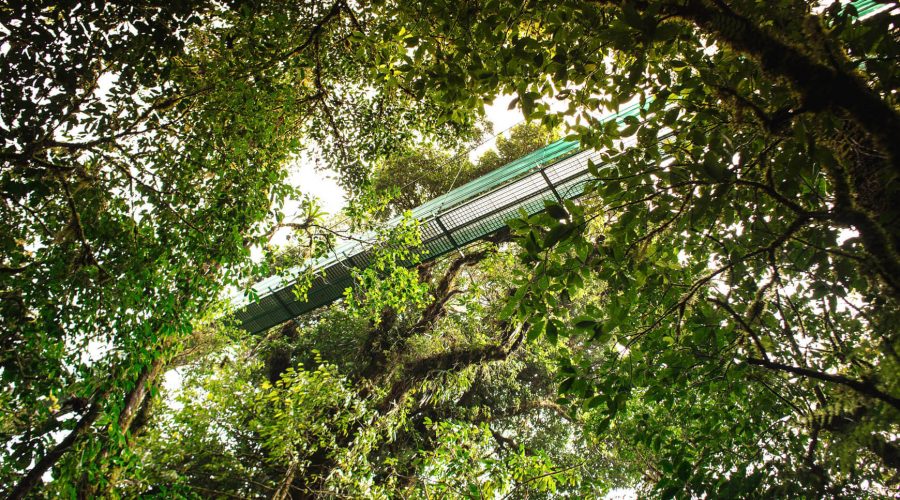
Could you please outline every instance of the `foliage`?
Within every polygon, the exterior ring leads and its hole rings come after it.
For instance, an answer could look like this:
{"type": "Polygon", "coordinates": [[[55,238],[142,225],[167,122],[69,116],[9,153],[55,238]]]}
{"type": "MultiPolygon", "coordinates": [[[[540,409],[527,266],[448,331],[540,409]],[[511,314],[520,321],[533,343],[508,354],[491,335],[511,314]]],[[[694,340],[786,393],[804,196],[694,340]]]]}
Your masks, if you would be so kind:
{"type": "Polygon", "coordinates": [[[349,187],[366,177],[367,165],[417,134],[466,132],[461,122],[440,124],[417,109],[428,105],[377,79],[360,60],[366,60],[371,41],[353,37],[357,17],[344,5],[224,2],[128,2],[27,2],[3,7],[2,152],[0,223],[0,284],[2,393],[4,441],[11,443],[0,452],[0,480],[17,498],[35,486],[48,469],[88,496],[99,494],[122,470],[114,459],[127,445],[131,426],[160,375],[224,287],[252,274],[251,248],[262,244],[285,200],[299,194],[284,182],[288,162],[312,141],[336,164],[349,187]],[[55,468],[61,456],[75,447],[85,459],[86,471],[74,462],[55,468]]]}
{"type": "Polygon", "coordinates": [[[382,311],[386,309],[397,309],[409,305],[423,307],[428,288],[419,283],[418,274],[412,267],[419,263],[419,248],[421,244],[421,234],[416,220],[407,211],[395,226],[380,230],[375,242],[375,247],[371,254],[370,265],[362,270],[353,269],[354,287],[346,289],[345,294],[349,310],[356,315],[369,318],[377,325],[381,320],[382,311]],[[354,294],[354,288],[359,292],[354,294]]]}
{"type": "Polygon", "coordinates": [[[454,151],[445,151],[432,144],[412,147],[405,151],[387,158],[375,171],[371,189],[377,192],[385,192],[391,195],[390,211],[397,213],[412,209],[451,190],[521,157],[552,142],[556,134],[547,131],[538,124],[524,123],[511,127],[508,138],[505,134],[498,135],[493,148],[488,150],[474,162],[470,161],[464,149],[465,142],[454,151]]]}
{"type": "Polygon", "coordinates": [[[514,2],[495,0],[474,4],[435,0],[409,3],[186,3],[133,9],[129,4],[2,7],[4,81],[0,280],[2,361],[0,477],[15,499],[32,490],[49,470],[48,495],[307,497],[345,496],[598,497],[618,486],[658,497],[888,497],[898,483],[900,233],[897,213],[900,119],[897,104],[897,16],[887,10],[861,21],[854,4],[691,0],[514,2]],[[247,258],[284,219],[276,213],[298,190],[284,183],[286,162],[312,143],[353,194],[352,229],[376,229],[386,212],[396,214],[543,143],[557,127],[601,153],[582,197],[509,222],[510,231],[433,262],[417,262],[418,230],[410,217],[377,235],[379,244],[346,300],[251,339],[236,333],[211,305],[225,286],[318,254],[333,244],[333,231],[309,202],[293,227],[303,244],[262,266],[247,258]],[[505,92],[539,128],[518,129],[475,165],[440,150],[441,140],[457,135],[471,145],[485,104],[505,92]],[[186,376],[165,398],[156,394],[162,376],[176,368],[186,376]],[[599,118],[633,101],[639,115],[618,121],[599,118]]]}
{"type": "Polygon", "coordinates": [[[491,498],[510,495],[517,484],[524,487],[517,493],[524,494],[526,489],[538,494],[542,492],[557,492],[557,483],[574,484],[578,481],[578,475],[571,470],[556,471],[545,455],[527,455],[522,447],[514,452],[504,455],[499,460],[494,458],[494,439],[487,425],[474,426],[448,421],[433,423],[426,420],[426,424],[434,427],[440,446],[423,457],[422,465],[424,481],[422,492],[426,498],[434,494],[474,498],[491,498]],[[437,478],[433,484],[428,484],[428,477],[437,478]]]}
{"type": "Polygon", "coordinates": [[[855,21],[852,8],[834,4],[816,16],[805,3],[779,2],[761,8],[750,2],[660,2],[565,3],[529,8],[496,1],[466,12],[439,1],[409,9],[422,19],[408,84],[428,95],[443,67],[467,77],[455,90],[473,96],[515,91],[525,114],[553,126],[571,115],[573,136],[604,151],[581,205],[549,206],[547,213],[513,223],[522,252],[522,270],[503,316],[529,326],[531,338],[568,338],[571,354],[561,359],[560,402],[599,414],[593,429],[601,436],[624,424],[630,430],[619,447],[648,446],[655,493],[705,495],[798,494],[805,489],[832,496],[860,494],[860,484],[893,484],[896,453],[897,394],[896,282],[897,248],[896,209],[878,201],[897,196],[896,155],[885,133],[897,124],[893,70],[871,69],[864,62],[897,52],[897,43],[886,27],[896,21],[886,12],[867,22],[855,21]],[[634,98],[642,104],[639,119],[603,123],[596,120],[597,107],[615,108],[634,98]],[[678,423],[670,437],[651,416],[660,412],[678,423]],[[571,103],[562,113],[552,113],[544,98],[556,98],[571,103]],[[879,111],[862,113],[863,102],[879,111]],[[452,36],[474,28],[475,36],[452,36]]]}
{"type": "MultiPolygon", "coordinates": [[[[477,492],[533,496],[554,491],[597,492],[597,484],[583,485],[577,482],[585,463],[577,450],[565,451],[565,444],[580,432],[566,422],[553,400],[554,347],[535,345],[496,365],[477,362],[465,366],[467,353],[478,353],[496,337],[496,301],[479,312],[444,312],[429,329],[416,329],[429,308],[404,303],[397,316],[382,316],[382,322],[352,320],[347,306],[336,306],[277,331],[279,335],[263,340],[247,338],[219,364],[202,359],[177,394],[181,407],[167,402],[137,446],[144,456],[139,470],[145,479],[125,492],[166,491],[179,487],[194,492],[238,491],[245,496],[271,496],[286,482],[296,491],[317,491],[321,494],[375,497],[398,494],[417,497],[440,491],[453,495],[477,492]],[[385,345],[387,362],[378,365],[373,359],[379,345],[385,345]],[[384,344],[370,338],[381,331],[387,335],[384,344]],[[548,446],[553,452],[542,452],[533,445],[548,446]]],[[[482,284],[510,273],[504,262],[487,262],[470,270],[482,284]]],[[[455,295],[459,304],[481,304],[497,290],[472,288],[455,295]]],[[[456,285],[469,288],[461,278],[456,285]]],[[[495,255],[503,261],[511,255],[495,255]]]]}
{"type": "Polygon", "coordinates": [[[304,456],[315,453],[319,447],[326,447],[348,431],[348,421],[329,422],[332,416],[360,418],[363,409],[356,406],[347,408],[347,404],[355,404],[352,394],[342,383],[333,366],[320,365],[315,371],[309,372],[287,368],[275,385],[265,382],[261,386],[262,391],[257,393],[251,413],[254,417],[250,428],[261,437],[261,444],[269,450],[269,458],[273,460],[294,463],[302,460],[304,456]]]}

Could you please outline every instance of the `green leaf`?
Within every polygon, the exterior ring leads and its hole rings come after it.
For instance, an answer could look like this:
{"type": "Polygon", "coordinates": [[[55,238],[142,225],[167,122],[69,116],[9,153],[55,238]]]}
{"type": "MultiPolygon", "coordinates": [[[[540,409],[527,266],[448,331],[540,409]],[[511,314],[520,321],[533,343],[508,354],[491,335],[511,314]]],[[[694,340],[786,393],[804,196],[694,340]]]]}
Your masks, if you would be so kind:
{"type": "Polygon", "coordinates": [[[558,340],[558,330],[555,327],[551,328],[546,328],[546,337],[548,341],[551,345],[555,345],[558,340]]]}
{"type": "Polygon", "coordinates": [[[531,342],[533,341],[542,335],[547,327],[547,321],[544,319],[539,319],[530,325],[527,334],[527,341],[531,342]]]}
{"type": "Polygon", "coordinates": [[[593,317],[583,315],[575,318],[573,324],[577,329],[588,330],[593,330],[598,323],[593,317]]]}
{"type": "Polygon", "coordinates": [[[555,343],[557,341],[560,331],[558,326],[556,320],[549,320],[546,325],[546,334],[548,339],[551,343],[555,343]]]}
{"type": "Polygon", "coordinates": [[[544,240],[542,248],[549,249],[561,241],[568,239],[576,231],[576,225],[569,223],[561,223],[550,230],[544,240]]]}
{"type": "Polygon", "coordinates": [[[549,200],[544,201],[545,208],[548,214],[555,219],[560,220],[569,219],[569,214],[565,208],[557,203],[549,200]]]}

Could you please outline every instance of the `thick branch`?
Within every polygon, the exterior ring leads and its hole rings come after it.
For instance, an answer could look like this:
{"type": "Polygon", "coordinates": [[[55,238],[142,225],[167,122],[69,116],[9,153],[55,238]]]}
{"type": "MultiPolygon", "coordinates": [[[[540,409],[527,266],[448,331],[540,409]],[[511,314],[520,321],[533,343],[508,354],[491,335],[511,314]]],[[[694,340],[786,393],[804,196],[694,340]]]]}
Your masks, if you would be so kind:
{"type": "MultiPolygon", "coordinates": [[[[458,371],[477,364],[505,359],[520,346],[523,335],[520,331],[518,338],[508,347],[501,345],[490,345],[476,348],[451,350],[408,362],[400,369],[398,378],[386,395],[374,406],[380,414],[385,414],[402,401],[414,387],[432,375],[446,371],[458,371]]],[[[327,478],[336,465],[333,456],[329,458],[327,448],[322,447],[309,458],[310,463],[303,478],[304,484],[301,491],[310,495],[317,489],[316,484],[327,478]]],[[[356,420],[339,439],[338,446],[344,446],[353,441],[364,423],[356,420]]],[[[368,396],[370,390],[364,389],[361,393],[364,398],[368,396]]]]}
{"type": "Polygon", "coordinates": [[[470,366],[487,362],[505,359],[511,351],[497,345],[489,345],[484,347],[469,349],[451,350],[409,362],[401,369],[401,376],[394,384],[388,393],[377,406],[378,410],[383,413],[402,400],[415,385],[434,374],[447,371],[459,371],[470,366]]]}
{"type": "Polygon", "coordinates": [[[369,356],[369,362],[360,374],[362,378],[372,380],[381,374],[386,363],[387,358],[384,352],[388,347],[388,334],[396,322],[397,318],[397,312],[391,308],[385,308],[382,312],[379,322],[371,328],[366,341],[363,354],[369,356]]]}
{"type": "Polygon", "coordinates": [[[408,333],[410,337],[425,331],[433,325],[445,312],[445,303],[455,294],[451,288],[464,267],[473,265],[483,260],[491,253],[491,249],[485,249],[455,259],[450,265],[444,275],[434,288],[433,294],[434,300],[426,307],[417,323],[411,327],[408,333]]]}
{"type": "Polygon", "coordinates": [[[788,365],[773,361],[754,358],[747,358],[747,362],[750,364],[763,367],[774,370],[786,372],[814,379],[843,385],[863,395],[880,400],[892,406],[896,409],[900,410],[900,399],[886,393],[877,388],[873,383],[861,381],[838,375],[820,372],[805,368],[788,365]]]}
{"type": "Polygon", "coordinates": [[[40,483],[43,475],[54,466],[59,459],[73,446],[77,439],[87,432],[96,421],[100,415],[103,403],[109,394],[109,389],[96,397],[86,413],[81,417],[76,426],[68,435],[39,460],[31,470],[23,477],[9,493],[8,500],[16,500],[24,498],[32,489],[40,483]]]}
{"type": "MultiPolygon", "coordinates": [[[[429,329],[446,313],[446,303],[460,291],[452,288],[463,268],[476,264],[484,259],[495,250],[491,247],[455,259],[433,289],[433,301],[423,310],[418,321],[407,330],[399,333],[399,341],[402,349],[402,342],[429,329]]],[[[381,322],[373,327],[368,336],[365,347],[365,353],[371,357],[368,363],[361,373],[362,377],[368,379],[373,379],[383,374],[386,358],[383,352],[389,347],[389,340],[388,336],[396,321],[397,315],[396,311],[387,310],[382,315],[381,322]]],[[[431,264],[419,267],[420,277],[431,275],[431,264]]],[[[506,232],[487,240],[496,243],[506,237],[506,232]]]]}
{"type": "MultiPolygon", "coordinates": [[[[165,365],[163,357],[159,355],[152,363],[141,372],[133,387],[125,396],[118,420],[118,432],[126,434],[126,445],[130,444],[130,437],[128,433],[131,429],[133,424],[141,409],[145,407],[145,402],[150,389],[161,373],[165,365]]],[[[121,466],[113,462],[108,472],[107,488],[113,488],[118,480],[122,470],[121,466]]],[[[111,496],[111,491],[98,492],[96,488],[96,482],[90,481],[85,476],[82,492],[89,492],[93,496],[99,493],[106,493],[102,496],[111,496]]],[[[104,447],[101,457],[101,462],[108,458],[111,451],[109,447],[104,447]]]]}
{"type": "Polygon", "coordinates": [[[716,7],[703,0],[690,0],[668,5],[666,10],[694,24],[728,44],[736,51],[748,54],[759,62],[763,70],[776,77],[786,79],[802,96],[805,108],[812,110],[830,108],[844,111],[875,140],[881,150],[888,154],[895,172],[900,170],[900,114],[888,104],[857,75],[822,63],[799,48],[784,42],[767,30],[722,4],[716,7]]]}

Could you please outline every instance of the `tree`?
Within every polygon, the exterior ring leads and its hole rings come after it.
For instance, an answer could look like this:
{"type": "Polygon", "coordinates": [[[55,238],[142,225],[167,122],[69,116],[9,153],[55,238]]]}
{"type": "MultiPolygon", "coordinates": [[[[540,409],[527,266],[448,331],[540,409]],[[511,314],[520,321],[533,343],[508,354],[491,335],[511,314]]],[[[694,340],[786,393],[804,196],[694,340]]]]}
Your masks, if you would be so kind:
{"type": "MultiPolygon", "coordinates": [[[[433,487],[451,492],[470,491],[540,492],[556,487],[579,491],[584,461],[573,452],[545,453],[541,448],[564,450],[566,441],[584,438],[555,400],[553,346],[545,345],[523,349],[524,331],[513,331],[496,321],[513,255],[491,242],[438,263],[422,264],[417,270],[430,295],[421,303],[368,292],[383,285],[369,280],[359,299],[340,304],[269,332],[264,338],[250,338],[220,325],[210,330],[230,348],[203,350],[183,358],[186,379],[179,397],[181,409],[160,401],[133,447],[139,459],[131,482],[121,484],[124,493],[209,494],[232,492],[245,496],[269,496],[331,493],[363,496],[400,489],[414,495],[428,487],[429,469],[449,467],[470,479],[459,482],[440,481],[433,487]],[[545,425],[523,434],[516,425],[536,415],[545,425]],[[477,463],[455,457],[461,448],[482,456],[477,463]]],[[[382,262],[391,262],[392,247],[384,246],[382,262]]],[[[398,282],[396,272],[386,272],[380,279],[398,282]]],[[[385,234],[385,243],[398,241],[393,231],[385,234]]],[[[394,286],[393,290],[401,294],[413,291],[394,286]]]]}
{"type": "Polygon", "coordinates": [[[214,493],[229,490],[245,496],[278,496],[278,492],[290,491],[293,496],[326,495],[374,496],[399,492],[420,497],[429,487],[449,494],[530,492],[534,494],[551,488],[579,490],[579,470],[584,464],[577,450],[548,455],[533,443],[562,451],[569,439],[583,440],[577,427],[561,424],[570,418],[555,401],[553,352],[559,348],[544,344],[523,348],[524,331],[510,331],[496,319],[503,294],[495,287],[474,287],[475,281],[505,280],[512,255],[498,254],[495,244],[485,244],[464,256],[454,256],[419,271],[430,285],[431,298],[424,306],[386,307],[377,322],[356,316],[341,304],[274,331],[264,339],[244,339],[230,355],[212,354],[216,361],[201,360],[195,377],[180,396],[183,409],[161,409],[174,417],[157,419],[136,446],[143,458],[133,491],[214,493]],[[535,416],[545,425],[530,432],[516,430],[517,423],[535,416]],[[433,470],[448,471],[435,476],[433,470]]]}
{"type": "MultiPolygon", "coordinates": [[[[702,0],[507,2],[468,4],[437,0],[419,3],[199,5],[145,11],[91,6],[88,23],[67,23],[71,9],[4,10],[7,38],[32,49],[45,38],[90,47],[83,25],[111,31],[121,18],[133,19],[123,41],[66,56],[39,58],[30,50],[4,52],[17,77],[3,83],[5,92],[28,96],[45,62],[62,68],[45,74],[77,74],[75,89],[48,93],[48,99],[77,100],[102,72],[77,61],[111,61],[119,78],[109,98],[86,97],[81,114],[55,103],[34,134],[9,117],[38,117],[32,106],[4,99],[3,334],[3,378],[4,432],[3,478],[24,493],[55,463],[48,493],[109,491],[127,495],[407,496],[599,496],[617,486],[656,496],[890,496],[898,480],[898,323],[897,136],[896,16],[887,10],[860,21],[856,5],[702,0]],[[283,219],[264,220],[291,191],[280,181],[289,152],[315,138],[348,187],[365,198],[371,185],[415,196],[396,201],[396,212],[445,189],[448,155],[413,146],[460,130],[468,143],[486,101],[507,92],[527,116],[603,152],[580,201],[548,205],[547,213],[510,222],[510,233],[407,271],[415,222],[381,233],[381,267],[361,271],[353,298],[251,339],[233,330],[208,308],[224,284],[251,275],[245,254],[283,219]],[[163,370],[178,366],[187,374],[178,409],[148,394],[163,370]],[[78,350],[96,335],[111,348],[100,360],[82,360],[78,350]],[[640,104],[639,115],[617,122],[598,119],[632,100],[640,104]],[[67,438],[54,444],[49,431],[72,426],[67,438]],[[43,28],[74,34],[48,37],[43,28]]],[[[320,222],[311,211],[294,226],[304,232],[320,222]]],[[[377,227],[378,210],[369,210],[367,225],[377,227]]],[[[460,176],[478,173],[460,162],[460,176]]]]}
{"type": "MultiPolygon", "coordinates": [[[[3,7],[3,124],[0,287],[2,316],[2,432],[10,446],[3,448],[0,478],[13,499],[27,494],[49,470],[60,487],[78,489],[82,495],[100,494],[129,461],[128,446],[136,422],[167,365],[194,336],[193,328],[228,285],[250,274],[249,248],[261,244],[272,222],[268,215],[297,191],[284,183],[287,161],[313,140],[338,164],[348,187],[367,175],[365,165],[404,142],[413,129],[437,131],[443,126],[416,110],[427,105],[372,77],[357,61],[371,46],[353,34],[358,17],[345,3],[282,5],[262,3],[157,2],[27,2],[3,7]],[[64,460],[71,449],[79,449],[78,459],[64,460]]],[[[463,122],[442,127],[466,130],[463,122]]]]}
{"type": "Polygon", "coordinates": [[[511,320],[565,331],[578,345],[564,364],[560,390],[571,403],[604,410],[595,427],[599,435],[617,434],[647,453],[656,493],[728,496],[758,492],[796,494],[811,486],[821,495],[859,494],[863,481],[892,485],[898,443],[889,436],[897,430],[897,261],[897,208],[883,202],[897,196],[895,64],[894,16],[887,11],[861,23],[854,7],[833,3],[816,14],[804,2],[697,2],[561,2],[536,6],[494,2],[462,10],[452,3],[435,2],[407,7],[412,52],[405,85],[424,94],[453,93],[447,106],[513,91],[525,114],[554,126],[571,115],[576,138],[606,150],[582,206],[567,205],[568,219],[539,216],[516,224],[527,269],[506,313],[511,320]],[[615,108],[634,98],[641,103],[640,117],[602,125],[595,117],[599,107],[615,108]],[[603,292],[595,303],[573,308],[560,293],[576,296],[588,283],[603,292]],[[570,102],[563,113],[551,113],[544,98],[570,102]]]}

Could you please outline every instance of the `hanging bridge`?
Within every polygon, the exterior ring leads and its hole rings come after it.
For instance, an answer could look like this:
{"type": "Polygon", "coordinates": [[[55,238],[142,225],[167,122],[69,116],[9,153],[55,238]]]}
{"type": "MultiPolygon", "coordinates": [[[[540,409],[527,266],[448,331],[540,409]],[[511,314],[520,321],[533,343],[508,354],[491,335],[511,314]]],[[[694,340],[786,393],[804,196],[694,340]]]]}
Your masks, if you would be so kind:
{"type": "MultiPolygon", "coordinates": [[[[522,211],[531,216],[544,210],[546,201],[560,202],[583,195],[585,182],[591,178],[588,168],[588,160],[601,165],[599,150],[582,149],[577,141],[558,140],[423,204],[412,210],[412,217],[419,221],[422,243],[420,261],[427,262],[496,233],[507,226],[507,220],[521,216],[522,211]]],[[[236,317],[244,329],[253,333],[262,331],[330,303],[343,296],[344,290],[352,285],[352,268],[362,269],[369,265],[373,248],[363,242],[365,238],[355,238],[334,248],[328,255],[289,270],[283,274],[267,278],[253,285],[251,295],[243,294],[235,299],[236,317]],[[314,276],[305,298],[298,299],[293,291],[299,275],[311,271],[314,276]]],[[[613,120],[620,122],[626,117],[638,115],[639,106],[635,104],[602,119],[603,123],[613,120]]],[[[400,216],[385,223],[392,227],[400,222],[400,216]]]]}
{"type": "MultiPolygon", "coordinates": [[[[521,216],[522,210],[530,216],[545,210],[545,201],[561,202],[579,197],[584,191],[585,181],[589,180],[588,160],[601,167],[600,151],[581,148],[577,141],[559,140],[412,209],[412,216],[420,222],[422,241],[421,262],[429,261],[496,233],[506,227],[508,220],[521,216]]],[[[353,285],[352,268],[362,269],[370,264],[373,248],[363,242],[364,237],[338,245],[328,255],[288,270],[283,274],[269,277],[253,285],[250,293],[242,293],[232,300],[236,318],[244,329],[252,333],[260,332],[328,304],[342,297],[345,289],[353,285]],[[299,275],[312,271],[312,283],[305,297],[299,298],[293,293],[299,275]]],[[[860,18],[871,16],[889,7],[871,0],[853,2],[860,18]]],[[[601,119],[602,124],[612,121],[621,122],[627,117],[639,115],[639,104],[634,104],[601,119]]],[[[387,222],[388,227],[400,223],[399,217],[387,222]]]]}

